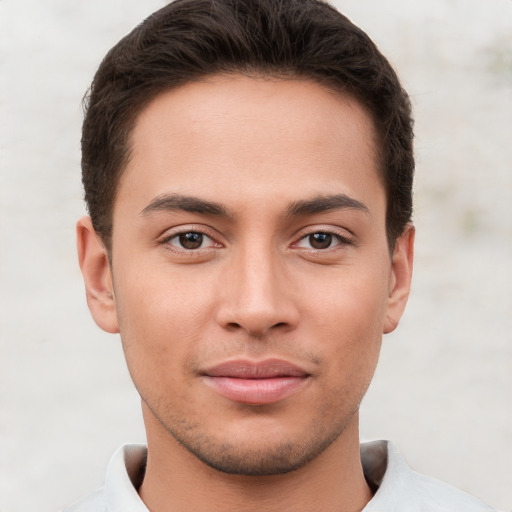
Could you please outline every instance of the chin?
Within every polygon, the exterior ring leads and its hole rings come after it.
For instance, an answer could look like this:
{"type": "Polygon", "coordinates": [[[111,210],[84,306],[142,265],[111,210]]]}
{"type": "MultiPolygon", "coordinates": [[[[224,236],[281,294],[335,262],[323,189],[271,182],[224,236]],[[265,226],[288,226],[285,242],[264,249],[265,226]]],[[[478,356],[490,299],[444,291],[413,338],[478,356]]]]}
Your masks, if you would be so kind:
{"type": "Polygon", "coordinates": [[[272,439],[268,436],[263,436],[259,441],[249,434],[246,439],[236,442],[217,439],[201,435],[179,437],[171,432],[174,438],[188,451],[209,467],[226,474],[252,476],[268,476],[289,473],[302,467],[320,455],[336,440],[343,430],[343,428],[328,435],[316,432],[311,435],[299,436],[291,441],[289,437],[285,440],[272,439]]]}

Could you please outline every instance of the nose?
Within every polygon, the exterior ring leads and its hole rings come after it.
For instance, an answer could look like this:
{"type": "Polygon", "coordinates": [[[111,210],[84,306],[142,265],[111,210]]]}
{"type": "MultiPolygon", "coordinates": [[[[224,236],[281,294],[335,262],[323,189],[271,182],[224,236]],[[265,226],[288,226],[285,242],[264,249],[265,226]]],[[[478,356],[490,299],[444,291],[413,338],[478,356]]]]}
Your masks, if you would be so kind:
{"type": "Polygon", "coordinates": [[[245,331],[250,337],[262,337],[276,330],[283,332],[291,330],[297,326],[299,319],[299,315],[293,287],[285,272],[283,259],[270,248],[254,250],[248,249],[233,257],[227,270],[223,276],[223,280],[221,298],[217,312],[217,322],[224,328],[231,331],[245,331]]]}

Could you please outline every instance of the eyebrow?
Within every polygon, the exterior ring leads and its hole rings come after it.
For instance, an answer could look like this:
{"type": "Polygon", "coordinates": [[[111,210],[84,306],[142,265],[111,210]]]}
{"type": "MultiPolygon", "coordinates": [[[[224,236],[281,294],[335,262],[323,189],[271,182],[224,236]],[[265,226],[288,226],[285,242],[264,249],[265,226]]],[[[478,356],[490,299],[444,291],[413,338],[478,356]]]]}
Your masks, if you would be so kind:
{"type": "MultiPolygon", "coordinates": [[[[150,204],[141,211],[141,215],[147,216],[154,212],[165,211],[182,211],[226,218],[229,217],[229,212],[222,204],[202,199],[192,196],[187,196],[179,194],[162,194],[153,199],[150,204]]],[[[286,211],[286,216],[292,217],[303,216],[308,216],[332,210],[341,209],[353,209],[369,214],[369,210],[365,204],[344,194],[335,194],[337,195],[318,196],[308,200],[299,200],[294,202],[289,205],[286,211]]]]}
{"type": "Polygon", "coordinates": [[[223,217],[228,217],[228,212],[224,206],[220,204],[195,197],[178,194],[162,194],[153,199],[150,204],[141,211],[141,214],[145,216],[154,212],[165,211],[183,211],[193,213],[223,217]]]}
{"type": "Polygon", "coordinates": [[[312,215],[338,209],[349,209],[361,211],[369,215],[369,209],[365,204],[344,194],[335,194],[337,195],[318,196],[308,200],[301,200],[293,202],[287,209],[287,216],[305,216],[312,215]]]}

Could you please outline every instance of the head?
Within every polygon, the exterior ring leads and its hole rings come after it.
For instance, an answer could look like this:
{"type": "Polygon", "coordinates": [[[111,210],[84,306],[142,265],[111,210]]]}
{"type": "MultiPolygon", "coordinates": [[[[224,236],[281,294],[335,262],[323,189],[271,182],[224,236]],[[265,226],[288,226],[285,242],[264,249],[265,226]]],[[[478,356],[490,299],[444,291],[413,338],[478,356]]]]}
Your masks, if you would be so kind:
{"type": "Polygon", "coordinates": [[[249,76],[264,76],[285,79],[305,79],[316,82],[341,94],[353,96],[367,109],[375,124],[379,159],[379,171],[387,196],[386,227],[390,249],[411,218],[412,208],[412,188],[414,164],[412,123],[410,102],[393,69],[366,34],[328,4],[320,0],[177,0],[153,14],[123,39],[107,54],[97,72],[85,102],[86,110],[82,140],[82,168],[86,203],[95,229],[101,236],[107,249],[111,249],[112,212],[119,181],[131,153],[130,136],[138,115],[158,94],[218,74],[234,73],[249,76]]]}
{"type": "Polygon", "coordinates": [[[151,17],[109,52],[93,81],[83,135],[83,172],[90,219],[78,222],[79,256],[92,315],[103,330],[120,333],[130,373],[141,396],[150,445],[171,446],[224,472],[251,475],[284,473],[302,467],[357,432],[357,410],[377,363],[382,334],[394,330],[406,304],[411,276],[413,231],[410,225],[412,167],[410,106],[392,69],[366,36],[327,4],[315,1],[247,0],[177,0],[151,17]]]}

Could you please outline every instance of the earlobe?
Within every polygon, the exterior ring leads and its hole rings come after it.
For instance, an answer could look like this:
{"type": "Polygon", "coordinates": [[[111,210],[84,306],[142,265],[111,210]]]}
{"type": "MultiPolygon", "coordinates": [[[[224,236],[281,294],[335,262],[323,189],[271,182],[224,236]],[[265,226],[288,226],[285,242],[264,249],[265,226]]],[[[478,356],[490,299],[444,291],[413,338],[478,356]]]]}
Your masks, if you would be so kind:
{"type": "Polygon", "coordinates": [[[77,224],[77,244],[79,263],[84,281],[88,306],[95,321],[100,328],[109,333],[115,333],[119,332],[112,276],[107,251],[99,236],[93,228],[90,217],[82,217],[77,224]]]}
{"type": "Polygon", "coordinates": [[[410,222],[405,228],[402,234],[396,241],[393,253],[389,295],[387,309],[387,314],[382,333],[386,334],[395,330],[403,313],[409,296],[412,274],[414,250],[414,246],[415,228],[410,222]]]}

